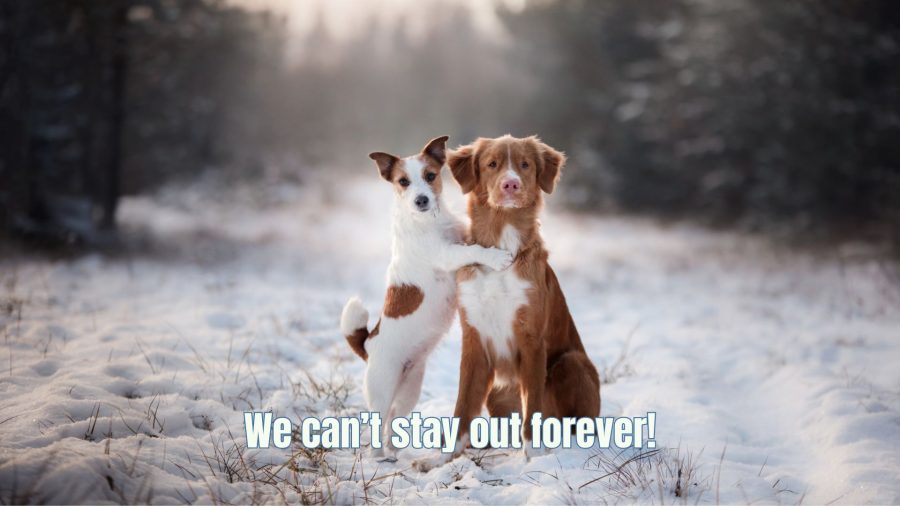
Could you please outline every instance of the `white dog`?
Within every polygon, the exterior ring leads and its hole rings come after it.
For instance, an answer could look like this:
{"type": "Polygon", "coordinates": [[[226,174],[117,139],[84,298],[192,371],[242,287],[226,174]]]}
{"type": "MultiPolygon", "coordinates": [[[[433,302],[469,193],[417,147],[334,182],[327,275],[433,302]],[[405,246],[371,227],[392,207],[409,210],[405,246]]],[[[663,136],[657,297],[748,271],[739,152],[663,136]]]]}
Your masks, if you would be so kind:
{"type": "Polygon", "coordinates": [[[403,158],[379,152],[368,155],[376,162],[382,177],[394,186],[396,199],[394,208],[392,258],[387,274],[387,291],[380,319],[370,332],[367,328],[368,313],[358,298],[349,299],[341,315],[341,329],[354,352],[368,362],[365,378],[365,395],[370,411],[380,413],[383,420],[383,449],[374,450],[375,456],[393,460],[395,451],[388,436],[391,420],[409,415],[419,398],[427,357],[450,327],[457,307],[455,270],[470,264],[482,264],[496,270],[506,269],[514,257],[504,250],[464,244],[465,228],[462,222],[446,209],[441,198],[442,182],[440,174],[446,159],[446,136],[431,140],[419,154],[403,158]]]}

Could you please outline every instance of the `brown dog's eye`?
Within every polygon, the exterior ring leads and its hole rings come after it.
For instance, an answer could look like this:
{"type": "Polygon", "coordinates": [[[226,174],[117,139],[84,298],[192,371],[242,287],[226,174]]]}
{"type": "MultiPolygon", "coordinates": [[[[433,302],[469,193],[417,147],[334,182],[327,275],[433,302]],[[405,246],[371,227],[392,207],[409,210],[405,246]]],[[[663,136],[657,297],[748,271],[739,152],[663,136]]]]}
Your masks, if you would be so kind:
{"type": "Polygon", "coordinates": [[[528,162],[527,161],[523,161],[521,164],[521,168],[523,169],[527,169],[529,166],[528,162]]]}
{"type": "Polygon", "coordinates": [[[491,168],[495,168],[497,167],[497,163],[496,161],[492,161],[487,165],[491,168]]]}
{"type": "Polygon", "coordinates": [[[406,187],[409,186],[410,182],[407,178],[403,177],[398,180],[398,182],[402,187],[406,187]]]}
{"type": "Polygon", "coordinates": [[[425,175],[425,180],[429,183],[433,182],[435,180],[436,176],[436,174],[434,173],[427,173],[426,177],[425,175]]]}

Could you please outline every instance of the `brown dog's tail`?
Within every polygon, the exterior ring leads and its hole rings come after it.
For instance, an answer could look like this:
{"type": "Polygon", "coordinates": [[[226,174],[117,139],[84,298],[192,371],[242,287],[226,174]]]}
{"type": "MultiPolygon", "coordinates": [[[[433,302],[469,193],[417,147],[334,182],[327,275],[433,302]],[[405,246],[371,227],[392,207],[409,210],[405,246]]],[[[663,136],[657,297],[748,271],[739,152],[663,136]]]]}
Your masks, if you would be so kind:
{"type": "Polygon", "coordinates": [[[368,354],[364,345],[370,334],[367,328],[368,312],[364,307],[361,301],[358,297],[353,297],[345,304],[341,317],[340,328],[352,350],[364,360],[367,360],[368,354]]]}

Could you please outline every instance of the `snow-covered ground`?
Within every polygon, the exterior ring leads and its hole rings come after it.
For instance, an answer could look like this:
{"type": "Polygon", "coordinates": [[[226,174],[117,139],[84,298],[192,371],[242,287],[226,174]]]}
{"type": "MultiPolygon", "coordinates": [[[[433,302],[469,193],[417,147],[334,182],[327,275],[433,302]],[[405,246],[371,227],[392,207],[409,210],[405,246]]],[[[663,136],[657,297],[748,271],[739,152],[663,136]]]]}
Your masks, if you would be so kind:
{"type": "MultiPolygon", "coordinates": [[[[900,288],[877,259],[854,247],[815,254],[791,252],[760,239],[635,219],[583,216],[547,211],[543,235],[589,354],[602,371],[603,416],[657,414],[657,443],[666,449],[651,455],[611,450],[557,450],[529,461],[513,451],[475,452],[424,475],[411,469],[410,462],[428,452],[406,449],[396,464],[378,463],[355,451],[245,450],[242,411],[270,409],[291,419],[328,414],[356,415],[364,406],[360,391],[363,363],[350,352],[336,326],[341,307],[349,296],[359,293],[373,314],[379,309],[389,248],[389,186],[378,182],[373,170],[369,179],[324,181],[303,187],[271,185],[217,193],[183,188],[123,201],[120,218],[131,245],[127,254],[91,255],[69,260],[17,255],[0,260],[0,502],[248,503],[293,501],[351,503],[759,503],[900,503],[900,288]]],[[[429,362],[419,409],[425,415],[450,416],[456,396],[460,334],[456,324],[429,362]]]]}

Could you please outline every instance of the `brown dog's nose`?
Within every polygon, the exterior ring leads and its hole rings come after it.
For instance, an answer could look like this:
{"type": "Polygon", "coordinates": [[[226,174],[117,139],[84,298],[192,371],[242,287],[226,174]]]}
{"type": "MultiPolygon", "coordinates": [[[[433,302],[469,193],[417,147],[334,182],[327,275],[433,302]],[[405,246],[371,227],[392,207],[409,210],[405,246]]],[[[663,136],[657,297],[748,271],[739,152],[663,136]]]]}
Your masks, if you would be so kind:
{"type": "Polygon", "coordinates": [[[507,179],[502,182],[502,190],[508,193],[515,193],[519,191],[520,187],[520,181],[513,179],[507,179]]]}

